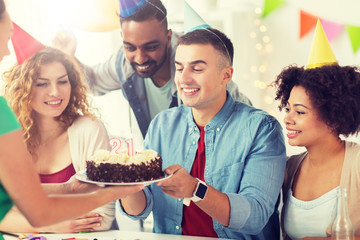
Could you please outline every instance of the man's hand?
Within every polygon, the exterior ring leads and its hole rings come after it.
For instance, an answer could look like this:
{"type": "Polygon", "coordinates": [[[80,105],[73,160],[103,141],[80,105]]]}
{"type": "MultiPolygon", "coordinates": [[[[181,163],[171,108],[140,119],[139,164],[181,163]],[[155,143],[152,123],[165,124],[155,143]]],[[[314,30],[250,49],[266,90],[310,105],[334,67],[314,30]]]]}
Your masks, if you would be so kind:
{"type": "Polygon", "coordinates": [[[64,28],[57,31],[55,36],[52,40],[52,47],[56,48],[62,51],[71,56],[74,56],[76,51],[77,45],[77,40],[73,32],[69,29],[64,28]]]}
{"type": "Polygon", "coordinates": [[[169,174],[173,174],[173,176],[168,179],[158,182],[157,185],[160,186],[163,192],[174,198],[187,198],[192,197],[194,191],[197,183],[198,181],[187,172],[184,168],[179,165],[175,164],[170,166],[164,170],[166,174],[171,175],[169,174]]]}

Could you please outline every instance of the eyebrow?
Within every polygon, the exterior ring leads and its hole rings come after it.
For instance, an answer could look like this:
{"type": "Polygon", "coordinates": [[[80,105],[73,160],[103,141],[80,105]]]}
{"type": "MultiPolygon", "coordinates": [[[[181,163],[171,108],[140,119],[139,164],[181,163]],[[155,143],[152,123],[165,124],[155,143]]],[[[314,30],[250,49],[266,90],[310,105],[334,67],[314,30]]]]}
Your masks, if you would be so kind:
{"type": "MultiPolygon", "coordinates": [[[[190,65],[203,64],[208,65],[206,64],[208,63],[203,60],[194,60],[196,61],[192,61],[189,63],[190,65]]],[[[175,64],[182,65],[183,65],[183,64],[175,60],[175,64]]]]}
{"type": "MultiPolygon", "coordinates": [[[[153,44],[157,44],[161,43],[157,40],[153,40],[155,41],[152,41],[145,43],[139,46],[144,46],[153,44]]],[[[135,45],[129,42],[125,41],[122,42],[127,45],[135,46],[135,45]]]]}
{"type": "MultiPolygon", "coordinates": [[[[303,107],[307,109],[311,109],[310,108],[302,104],[295,104],[292,106],[297,107],[303,107]]],[[[287,104],[288,105],[290,105],[288,101],[287,104]]]]}
{"type": "MultiPolygon", "coordinates": [[[[69,75],[67,74],[65,74],[57,78],[57,80],[61,79],[69,75]]],[[[44,78],[43,78],[39,77],[38,80],[50,81],[48,80],[50,79],[44,78]]]]}

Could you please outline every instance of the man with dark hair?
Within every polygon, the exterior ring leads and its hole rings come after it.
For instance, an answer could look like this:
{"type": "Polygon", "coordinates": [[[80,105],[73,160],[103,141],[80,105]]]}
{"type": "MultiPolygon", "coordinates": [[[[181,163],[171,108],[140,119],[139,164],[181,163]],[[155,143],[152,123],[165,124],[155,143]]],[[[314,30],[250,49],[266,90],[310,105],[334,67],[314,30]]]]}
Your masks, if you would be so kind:
{"type": "Polygon", "coordinates": [[[262,239],[271,240],[280,239],[280,227],[277,209],[280,190],[284,179],[286,156],[282,130],[276,119],[265,112],[234,100],[227,90],[227,84],[231,81],[233,73],[233,47],[231,41],[220,31],[210,28],[193,30],[179,38],[175,59],[176,69],[175,80],[178,96],[182,99],[183,105],[163,111],[154,118],[149,127],[144,143],[145,149],[153,149],[161,155],[166,173],[172,176],[155,184],[150,185],[140,192],[120,200],[122,212],[135,219],[145,219],[152,211],[154,220],[153,231],[157,233],[176,234],[238,239],[262,239]]]}
{"type": "MultiPolygon", "coordinates": [[[[122,89],[125,97],[127,98],[136,118],[143,137],[145,136],[150,122],[157,113],[168,108],[180,105],[181,101],[178,97],[174,81],[175,67],[174,58],[177,45],[176,40],[180,36],[168,28],[167,17],[167,13],[166,9],[160,0],[120,0],[120,18],[123,40],[123,44],[118,51],[105,62],[97,65],[92,68],[86,68],[87,78],[88,83],[93,93],[101,95],[117,89],[122,89]],[[131,7],[125,8],[130,5],[131,7]]],[[[228,89],[231,95],[237,100],[251,105],[250,100],[246,96],[239,92],[236,84],[231,81],[228,85],[228,89]]]]}

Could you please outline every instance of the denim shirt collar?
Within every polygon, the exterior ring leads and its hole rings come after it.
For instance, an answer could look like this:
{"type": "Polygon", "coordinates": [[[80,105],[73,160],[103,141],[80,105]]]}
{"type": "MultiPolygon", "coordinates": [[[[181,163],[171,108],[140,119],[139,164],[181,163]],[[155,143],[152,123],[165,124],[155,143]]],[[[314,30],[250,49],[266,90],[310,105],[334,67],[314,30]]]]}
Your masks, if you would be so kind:
{"type": "MultiPolygon", "coordinates": [[[[227,90],[227,97],[225,102],[223,106],[220,110],[210,122],[205,126],[204,130],[206,131],[211,130],[216,128],[219,132],[231,114],[235,105],[235,102],[227,90]]],[[[197,129],[197,126],[193,118],[192,109],[191,107],[185,107],[188,123],[190,127],[190,133],[193,133],[192,129],[197,129]]]]}

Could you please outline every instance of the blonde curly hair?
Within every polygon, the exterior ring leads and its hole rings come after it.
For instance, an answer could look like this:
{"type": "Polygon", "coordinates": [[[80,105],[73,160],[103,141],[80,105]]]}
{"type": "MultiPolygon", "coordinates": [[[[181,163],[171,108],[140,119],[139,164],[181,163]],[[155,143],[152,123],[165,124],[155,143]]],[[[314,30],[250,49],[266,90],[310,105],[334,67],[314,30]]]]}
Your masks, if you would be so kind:
{"type": "Polygon", "coordinates": [[[95,118],[95,111],[96,109],[90,106],[87,95],[88,91],[88,88],[84,81],[84,77],[77,61],[59,50],[51,47],[47,47],[40,51],[20,65],[16,65],[2,75],[5,82],[5,97],[16,115],[18,120],[23,128],[25,141],[30,154],[34,155],[36,147],[39,142],[39,137],[36,132],[37,128],[36,122],[34,122],[34,111],[31,105],[32,99],[32,88],[40,73],[40,67],[45,64],[56,62],[61,63],[66,69],[71,87],[71,93],[69,103],[68,105],[61,115],[57,117],[57,121],[64,123],[68,127],[80,116],[88,116],[95,118]]]}

